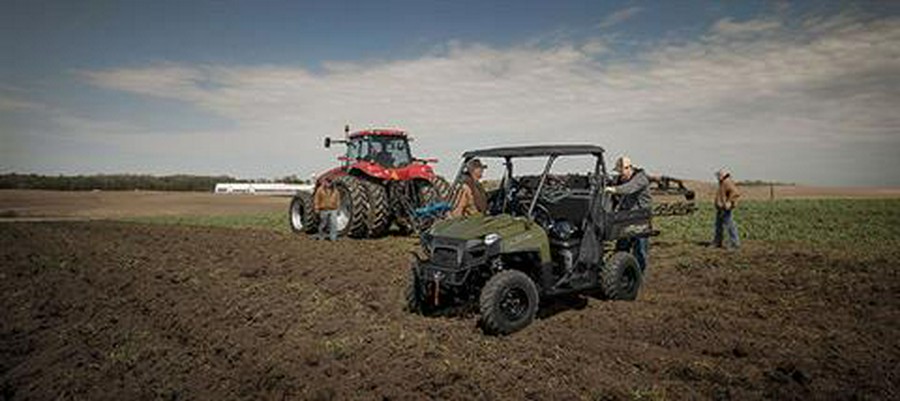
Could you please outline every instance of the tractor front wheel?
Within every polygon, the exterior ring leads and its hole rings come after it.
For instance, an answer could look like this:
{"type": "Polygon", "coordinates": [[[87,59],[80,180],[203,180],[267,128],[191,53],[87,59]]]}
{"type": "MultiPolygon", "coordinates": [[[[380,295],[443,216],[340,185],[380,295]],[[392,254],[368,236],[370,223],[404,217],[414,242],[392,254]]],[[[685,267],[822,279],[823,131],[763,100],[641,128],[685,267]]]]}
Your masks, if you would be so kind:
{"type": "Polygon", "coordinates": [[[289,221],[292,232],[297,233],[313,233],[317,231],[319,219],[317,214],[314,209],[313,199],[311,194],[306,192],[298,192],[292,199],[289,209],[289,221]]]}
{"type": "Polygon", "coordinates": [[[479,301],[482,327],[487,333],[503,335],[512,333],[522,329],[532,322],[537,312],[539,299],[537,287],[529,276],[519,270],[505,270],[493,276],[486,284],[481,293],[479,301]]]}

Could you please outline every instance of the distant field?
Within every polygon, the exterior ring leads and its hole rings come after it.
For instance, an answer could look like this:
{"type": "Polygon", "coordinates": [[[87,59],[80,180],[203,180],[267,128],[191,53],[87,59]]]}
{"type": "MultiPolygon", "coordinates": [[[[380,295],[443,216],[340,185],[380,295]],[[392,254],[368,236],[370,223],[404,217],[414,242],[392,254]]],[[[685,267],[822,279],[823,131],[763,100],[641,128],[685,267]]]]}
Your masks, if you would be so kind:
{"type": "MultiPolygon", "coordinates": [[[[125,191],[70,192],[17,190],[1,190],[0,195],[0,219],[37,217],[46,218],[61,218],[114,219],[141,222],[198,226],[237,227],[252,227],[288,232],[286,215],[289,197],[241,195],[218,195],[210,193],[125,191]]],[[[776,241],[796,241],[819,244],[864,244],[870,246],[883,246],[900,242],[900,194],[893,198],[889,197],[896,189],[843,190],[834,188],[818,191],[809,187],[776,187],[776,201],[765,200],[768,187],[744,187],[744,200],[735,214],[742,238],[749,240],[776,241]],[[778,193],[797,195],[789,199],[779,198],[778,193]],[[831,198],[843,192],[851,198],[831,198]]],[[[659,240],[698,242],[710,240],[714,215],[710,200],[712,185],[702,183],[691,183],[699,192],[699,212],[689,217],[658,218],[654,223],[663,232],[659,240]]]]}
{"type": "MultiPolygon", "coordinates": [[[[836,198],[868,199],[875,198],[883,199],[888,198],[900,198],[900,188],[892,187],[822,187],[795,185],[776,185],[771,188],[767,185],[760,185],[746,186],[742,185],[738,187],[741,194],[741,198],[747,200],[769,200],[772,195],[776,200],[791,199],[836,198]]],[[[685,184],[697,192],[699,200],[713,200],[717,185],[711,182],[689,181],[685,184]]]]}
{"type": "MultiPolygon", "coordinates": [[[[0,190],[0,218],[49,218],[60,217],[90,219],[116,219],[155,216],[166,216],[174,220],[183,217],[189,220],[199,216],[269,215],[286,212],[289,202],[289,197],[242,195],[231,194],[225,195],[201,192],[117,191],[80,191],[10,190],[0,190]]],[[[828,188],[797,186],[775,186],[774,191],[776,200],[793,199],[844,198],[851,199],[900,199],[900,188],[828,188]]],[[[741,187],[744,200],[769,200],[769,188],[763,186],[741,187]]],[[[698,193],[698,200],[712,200],[715,187],[712,183],[691,181],[687,185],[698,193]]],[[[244,222],[247,218],[235,220],[244,222]]]]}
{"type": "Polygon", "coordinates": [[[203,216],[251,214],[281,210],[286,210],[289,198],[283,197],[244,195],[219,195],[203,192],[116,191],[80,191],[12,190],[0,190],[0,218],[67,217],[90,219],[115,219],[142,216],[203,216]]]}
{"type": "MultiPolygon", "coordinates": [[[[744,201],[735,213],[736,219],[742,239],[772,242],[794,242],[818,245],[847,246],[864,246],[877,249],[900,246],[900,199],[796,199],[773,201],[744,201]]],[[[284,232],[289,232],[285,210],[242,215],[220,216],[157,216],[133,218],[128,220],[139,222],[199,226],[260,228],[284,232]]],[[[662,232],[657,241],[683,241],[695,243],[711,240],[715,213],[711,203],[701,202],[698,212],[690,216],[657,218],[653,223],[662,232]]]]}

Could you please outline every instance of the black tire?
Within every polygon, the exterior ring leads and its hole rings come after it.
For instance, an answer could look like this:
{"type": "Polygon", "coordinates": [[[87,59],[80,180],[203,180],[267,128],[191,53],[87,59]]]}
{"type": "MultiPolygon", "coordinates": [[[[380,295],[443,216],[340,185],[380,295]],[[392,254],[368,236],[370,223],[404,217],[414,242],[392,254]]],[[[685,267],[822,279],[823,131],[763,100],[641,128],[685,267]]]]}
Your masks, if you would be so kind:
{"type": "Polygon", "coordinates": [[[309,234],[314,233],[318,230],[318,224],[319,222],[318,213],[315,212],[312,194],[305,192],[299,192],[293,197],[288,211],[289,217],[289,222],[292,232],[297,233],[305,233],[309,234]]]}
{"type": "Polygon", "coordinates": [[[390,208],[388,196],[386,188],[379,183],[366,180],[360,180],[364,185],[367,191],[368,207],[367,225],[369,237],[378,237],[384,235],[387,231],[390,225],[390,208]]]}
{"type": "Polygon", "coordinates": [[[642,281],[642,274],[636,259],[631,253],[625,252],[617,252],[608,260],[600,273],[600,280],[601,290],[604,298],[612,300],[636,300],[642,281]]]}
{"type": "Polygon", "coordinates": [[[429,313],[430,309],[426,299],[425,289],[421,282],[421,281],[417,274],[415,266],[410,268],[409,281],[405,290],[406,310],[412,314],[426,315],[429,313]]]}
{"type": "Polygon", "coordinates": [[[333,181],[333,185],[340,191],[340,195],[341,208],[346,210],[349,220],[344,228],[340,232],[340,234],[355,238],[365,238],[368,234],[368,227],[367,223],[368,215],[368,201],[367,192],[360,179],[353,176],[346,175],[337,178],[333,181]]]}
{"type": "Polygon", "coordinates": [[[482,327],[488,334],[504,335],[513,333],[524,328],[532,322],[538,309],[539,299],[537,287],[530,277],[518,270],[507,270],[494,275],[482,289],[479,302],[482,327]]]}
{"type": "Polygon", "coordinates": [[[419,187],[420,195],[420,207],[434,202],[448,202],[450,199],[450,184],[442,177],[437,175],[432,179],[421,183],[419,187]]]}

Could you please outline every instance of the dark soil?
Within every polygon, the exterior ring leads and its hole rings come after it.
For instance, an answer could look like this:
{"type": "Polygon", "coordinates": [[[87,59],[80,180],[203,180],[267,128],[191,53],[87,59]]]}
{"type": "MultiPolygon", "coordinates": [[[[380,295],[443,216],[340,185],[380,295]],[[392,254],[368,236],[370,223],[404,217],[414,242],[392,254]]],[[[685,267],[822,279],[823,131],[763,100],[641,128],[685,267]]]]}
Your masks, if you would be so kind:
{"type": "Polygon", "coordinates": [[[549,305],[533,325],[508,337],[487,337],[476,326],[476,316],[425,318],[402,311],[410,241],[404,238],[328,243],[262,230],[213,229],[100,222],[0,224],[0,399],[516,399],[674,400],[691,399],[897,399],[900,395],[900,283],[895,254],[854,256],[797,245],[748,244],[740,253],[716,251],[689,244],[654,243],[650,275],[637,302],[566,299],[549,305]]]}

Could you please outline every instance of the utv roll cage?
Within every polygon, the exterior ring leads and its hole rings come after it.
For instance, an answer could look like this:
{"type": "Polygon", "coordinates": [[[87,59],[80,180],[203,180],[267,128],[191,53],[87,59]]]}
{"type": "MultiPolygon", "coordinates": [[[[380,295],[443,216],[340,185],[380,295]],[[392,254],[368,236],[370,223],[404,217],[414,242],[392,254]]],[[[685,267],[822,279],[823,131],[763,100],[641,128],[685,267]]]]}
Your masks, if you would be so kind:
{"type": "Polygon", "coordinates": [[[525,215],[529,218],[534,219],[534,210],[546,183],[547,178],[556,159],[561,156],[592,156],[596,158],[594,168],[590,178],[595,182],[588,182],[591,189],[590,197],[591,201],[590,207],[593,208],[596,192],[606,186],[607,173],[603,157],[604,148],[593,145],[554,145],[552,146],[528,146],[502,147],[468,151],[463,154],[463,161],[454,181],[452,189],[454,206],[457,199],[456,194],[462,182],[462,177],[467,173],[466,168],[469,161],[475,158],[503,158],[505,170],[499,189],[503,194],[503,204],[499,211],[506,212],[509,200],[508,194],[514,181],[512,159],[519,158],[548,157],[539,180],[525,215]]]}

